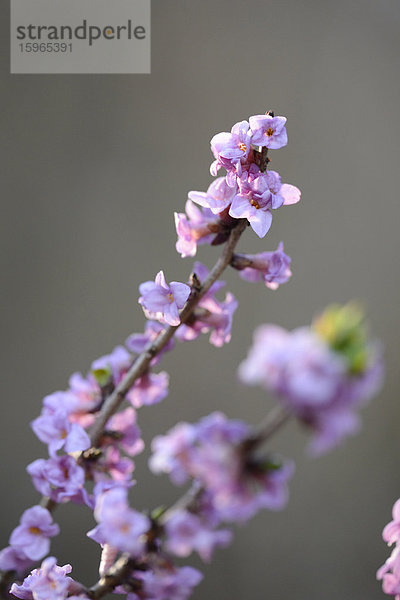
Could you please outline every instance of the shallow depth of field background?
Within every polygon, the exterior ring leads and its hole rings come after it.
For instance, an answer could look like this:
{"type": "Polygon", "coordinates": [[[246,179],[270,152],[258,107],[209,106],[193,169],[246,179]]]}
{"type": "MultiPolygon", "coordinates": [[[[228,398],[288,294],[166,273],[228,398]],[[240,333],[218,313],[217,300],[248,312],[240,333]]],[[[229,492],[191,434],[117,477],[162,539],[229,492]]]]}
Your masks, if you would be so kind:
{"type": "MultiPolygon", "coordinates": [[[[219,350],[209,345],[206,338],[177,348],[162,364],[171,374],[170,395],[162,405],[139,412],[145,441],[181,420],[195,420],[218,408],[231,416],[257,422],[274,403],[262,390],[241,388],[234,373],[250,344],[253,329],[262,322],[275,322],[289,328],[309,323],[313,315],[330,302],[359,298],[367,304],[374,334],[385,341],[387,369],[384,393],[365,410],[362,433],[325,457],[313,461],[303,455],[307,438],[293,422],[274,441],[271,447],[297,460],[289,507],[279,514],[265,512],[237,531],[233,546],[217,553],[194,599],[231,600],[297,597],[302,600],[372,600],[384,598],[374,573],[389,553],[380,537],[395,499],[400,496],[399,449],[399,234],[399,99],[400,3],[396,0],[247,0],[152,0],[152,74],[148,76],[45,75],[9,76],[8,7],[1,3],[1,91],[2,184],[1,255],[2,267],[1,422],[1,546],[5,545],[23,510],[39,501],[25,471],[26,464],[46,454],[46,448],[35,439],[28,423],[39,414],[42,396],[65,387],[71,372],[88,369],[92,360],[123,342],[129,333],[143,330],[144,318],[137,302],[139,282],[153,278],[161,267],[169,280],[186,280],[193,262],[176,254],[173,211],[182,211],[189,189],[205,190],[211,181],[209,141],[214,133],[229,129],[237,121],[271,108],[288,118],[289,146],[272,154],[272,167],[303,191],[301,204],[276,211],[271,231],[261,242],[249,229],[239,246],[242,251],[274,250],[281,239],[293,260],[293,280],[275,292],[243,282],[233,271],[224,278],[241,303],[234,320],[232,343],[219,350]]],[[[61,564],[72,562],[76,578],[89,584],[95,581],[99,547],[84,536],[94,524],[88,509],[65,505],[55,513],[64,533],[53,541],[52,550],[61,564]]],[[[164,478],[147,474],[147,454],[137,458],[137,484],[131,496],[137,509],[172,502],[179,492],[164,478]]],[[[197,258],[211,267],[220,249],[200,248],[197,258]]]]}

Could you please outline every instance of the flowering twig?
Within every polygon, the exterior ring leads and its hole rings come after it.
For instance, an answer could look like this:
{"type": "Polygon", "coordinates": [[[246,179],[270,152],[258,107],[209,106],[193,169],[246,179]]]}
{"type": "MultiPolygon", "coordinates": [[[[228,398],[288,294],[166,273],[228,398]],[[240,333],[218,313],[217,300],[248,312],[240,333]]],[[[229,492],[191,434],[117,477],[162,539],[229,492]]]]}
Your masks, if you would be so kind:
{"type": "MultiPolygon", "coordinates": [[[[86,595],[91,599],[96,600],[102,597],[129,578],[129,585],[132,584],[131,574],[135,566],[132,557],[128,554],[122,554],[105,574],[89,589],[85,591],[86,595]]],[[[275,406],[267,415],[260,425],[256,427],[243,445],[243,450],[249,457],[258,445],[267,441],[288,421],[291,415],[287,410],[279,406],[275,406]]],[[[194,481],[191,487],[169,508],[162,513],[158,520],[158,525],[164,526],[173,514],[178,511],[185,510],[190,510],[195,507],[197,502],[204,491],[204,487],[200,485],[198,481],[194,481]]]]}
{"type": "MultiPolygon", "coordinates": [[[[159,354],[173,336],[180,325],[167,327],[154,342],[150,342],[145,349],[137,358],[128,372],[115,389],[106,399],[94,425],[90,436],[92,447],[98,444],[108,420],[117,410],[135,381],[146,372],[152,359],[159,354]]],[[[198,303],[231,262],[236,245],[247,226],[247,220],[238,220],[236,227],[233,228],[221,254],[205,281],[200,285],[196,285],[197,277],[193,278],[191,294],[186,304],[180,313],[181,324],[184,324],[188,320],[198,303]]],[[[40,500],[40,505],[51,512],[56,508],[57,502],[45,496],[40,500]]],[[[0,575],[0,585],[9,577],[9,572],[5,572],[0,575]]],[[[107,587],[109,584],[109,579],[107,579],[107,587]]]]}
{"type": "Polygon", "coordinates": [[[284,205],[297,204],[301,194],[297,187],[282,182],[279,173],[267,170],[269,149],[279,149],[287,144],[286,119],[269,112],[235,124],[230,132],[221,132],[211,139],[211,149],[215,159],[210,170],[215,177],[223,167],[227,176],[215,179],[206,192],[191,191],[183,213],[174,213],[177,236],[176,249],[183,257],[196,255],[198,244],[224,245],[221,255],[211,271],[197,261],[188,283],[167,282],[163,271],[139,286],[141,306],[148,321],[144,334],[132,334],[125,343],[92,363],[89,375],[72,374],[68,390],[44,397],[41,415],[30,424],[38,438],[48,445],[49,459],[37,459],[26,468],[42,498],[41,503],[26,510],[10,537],[10,545],[0,552],[0,594],[5,594],[11,577],[19,576],[50,551],[50,539],[60,532],[50,512],[60,503],[71,501],[90,506],[98,525],[86,534],[103,548],[98,581],[90,589],[68,577],[72,565],[58,566],[56,557],[48,557],[19,584],[13,583],[10,592],[22,600],[98,599],[113,591],[128,593],[129,600],[186,600],[203,576],[195,567],[175,565],[175,558],[185,558],[195,551],[207,563],[216,548],[228,546],[234,534],[226,525],[246,522],[262,509],[281,510],[288,500],[288,483],[294,471],[293,462],[268,452],[263,456],[261,448],[293,415],[313,433],[312,450],[317,453],[331,448],[358,426],[357,408],[378,389],[381,369],[379,355],[369,343],[358,307],[332,307],[310,327],[291,332],[267,324],[257,330],[250,353],[239,369],[239,377],[244,384],[257,384],[278,394],[280,403],[257,427],[215,411],[194,424],[181,423],[153,440],[149,465],[153,473],[167,474],[175,485],[188,484],[188,491],[167,510],[163,506],[145,514],[129,507],[128,493],[135,464],[132,459],[145,447],[137,423],[136,408],[159,403],[168,394],[168,372],[152,372],[163,353],[173,347],[175,333],[178,341],[189,341],[210,332],[210,343],[219,347],[230,341],[232,318],[238,303],[229,291],[223,303],[215,295],[225,282],[217,281],[227,266],[234,267],[242,278],[252,282],[263,281],[267,288],[276,289],[291,278],[290,261],[281,242],[275,251],[256,254],[235,254],[236,245],[248,224],[260,239],[266,236],[272,222],[272,212],[284,205]],[[125,398],[132,405],[116,414],[125,398]],[[94,481],[93,490],[86,489],[86,480],[94,481]]]}
{"type": "Polygon", "coordinates": [[[145,349],[137,358],[131,368],[112,393],[105,401],[91,432],[90,438],[93,446],[97,446],[108,420],[117,410],[135,381],[144,374],[153,358],[158,355],[168,342],[174,335],[177,329],[188,320],[196,306],[212,285],[216,281],[231,262],[235,248],[241,235],[247,226],[247,221],[242,218],[231,232],[228,240],[220,257],[201,286],[199,287],[192,285],[192,292],[186,304],[180,313],[180,318],[181,322],[179,325],[169,326],[162,332],[155,342],[149,343],[145,349]]]}

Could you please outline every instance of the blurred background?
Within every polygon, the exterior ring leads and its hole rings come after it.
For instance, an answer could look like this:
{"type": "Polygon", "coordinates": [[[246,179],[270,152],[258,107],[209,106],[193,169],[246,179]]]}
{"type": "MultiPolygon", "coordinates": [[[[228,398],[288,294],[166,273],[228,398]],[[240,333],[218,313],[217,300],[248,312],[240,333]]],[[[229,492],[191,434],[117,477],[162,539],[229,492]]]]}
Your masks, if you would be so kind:
{"type": "MultiPolygon", "coordinates": [[[[264,512],[238,530],[232,547],[217,552],[194,599],[230,600],[296,597],[303,600],[383,599],[374,573],[390,553],[381,539],[381,529],[390,519],[391,504],[400,496],[399,449],[399,316],[400,284],[398,272],[400,203],[398,193],[400,123],[399,119],[400,7],[398,0],[219,0],[152,0],[152,75],[9,75],[9,6],[0,3],[1,45],[2,218],[1,223],[2,338],[1,467],[1,546],[5,545],[23,510],[39,501],[24,468],[37,457],[46,457],[46,449],[34,436],[28,423],[40,413],[42,396],[65,387],[72,371],[86,371],[93,360],[124,341],[129,333],[143,331],[144,318],[137,301],[139,283],[152,278],[161,267],[169,280],[186,280],[193,260],[178,257],[172,211],[182,211],[189,189],[206,190],[211,181],[209,141],[216,132],[228,130],[235,122],[272,109],[288,118],[289,146],[272,154],[272,168],[303,191],[301,204],[275,212],[271,233],[261,241],[249,229],[240,244],[241,251],[274,250],[281,239],[292,258],[293,279],[276,292],[246,283],[231,271],[224,278],[240,302],[230,345],[216,350],[205,338],[177,348],[162,364],[171,374],[170,395],[161,405],[140,411],[140,422],[145,440],[164,432],[179,420],[195,420],[217,408],[231,416],[257,423],[274,402],[260,390],[243,388],[236,380],[236,367],[246,354],[254,328],[260,323],[275,322],[289,328],[309,323],[314,314],[331,302],[358,298],[366,303],[374,335],[385,342],[387,370],[384,392],[364,412],[364,430],[337,450],[315,461],[305,457],[306,435],[292,422],[274,441],[273,448],[295,459],[297,465],[288,508],[279,514],[264,512]]],[[[65,505],[55,513],[64,533],[51,546],[60,563],[72,562],[74,576],[90,585],[97,578],[98,546],[84,536],[94,523],[87,509],[65,505]]],[[[137,485],[132,496],[137,509],[172,502],[179,492],[166,479],[148,474],[147,453],[137,458],[137,485]]],[[[220,250],[201,247],[196,258],[211,266],[220,250]]]]}

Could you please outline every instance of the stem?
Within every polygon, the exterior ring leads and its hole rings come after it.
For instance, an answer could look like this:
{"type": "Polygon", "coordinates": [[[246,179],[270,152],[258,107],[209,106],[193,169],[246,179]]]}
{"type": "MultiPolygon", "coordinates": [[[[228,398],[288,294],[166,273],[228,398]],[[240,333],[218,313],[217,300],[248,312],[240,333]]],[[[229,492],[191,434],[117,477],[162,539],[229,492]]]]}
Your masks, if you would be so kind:
{"type": "Polygon", "coordinates": [[[97,583],[85,592],[88,598],[95,600],[102,597],[108,593],[111,592],[128,577],[134,566],[134,560],[128,554],[123,554],[118,559],[103,577],[101,577],[97,583]]]}
{"type": "Polygon", "coordinates": [[[249,449],[253,449],[258,446],[266,442],[270,438],[289,420],[292,415],[287,409],[279,405],[277,405],[271,410],[257,428],[255,428],[254,435],[247,441],[249,449]]]}
{"type": "Polygon", "coordinates": [[[175,333],[178,328],[188,320],[197,304],[230,263],[236,246],[240,237],[247,225],[247,220],[244,219],[239,221],[236,227],[232,230],[222,253],[206,279],[199,288],[193,288],[188,301],[180,313],[181,323],[176,326],[168,326],[160,335],[155,342],[149,343],[145,349],[137,358],[128,372],[112,393],[108,397],[104,403],[93,427],[91,433],[91,441],[93,446],[97,445],[102,435],[104,429],[108,420],[117,410],[135,381],[146,372],[153,358],[158,355],[175,333]]]}

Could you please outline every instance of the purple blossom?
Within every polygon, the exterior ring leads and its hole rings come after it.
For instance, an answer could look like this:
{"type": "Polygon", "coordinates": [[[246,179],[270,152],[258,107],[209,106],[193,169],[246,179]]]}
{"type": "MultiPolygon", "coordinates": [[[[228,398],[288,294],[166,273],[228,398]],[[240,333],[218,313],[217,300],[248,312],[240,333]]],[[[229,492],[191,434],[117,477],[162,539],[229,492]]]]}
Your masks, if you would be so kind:
{"type": "Polygon", "coordinates": [[[173,554],[180,557],[188,557],[193,551],[197,551],[202,559],[207,562],[211,560],[214,549],[219,546],[224,547],[228,545],[231,541],[233,536],[231,531],[224,529],[216,530],[204,519],[193,513],[183,510],[176,510],[168,520],[165,526],[166,542],[166,549],[173,554]]]}
{"type": "Polygon", "coordinates": [[[137,424],[137,420],[136,411],[132,408],[127,408],[111,417],[106,426],[106,438],[109,431],[112,434],[116,433],[117,435],[116,439],[112,438],[106,442],[119,446],[130,456],[134,456],[142,452],[144,448],[144,443],[141,437],[141,432],[137,424]]]}
{"type": "Polygon", "coordinates": [[[79,405],[79,398],[71,391],[58,391],[46,396],[43,400],[43,413],[49,414],[53,414],[61,410],[65,412],[68,415],[76,411],[79,405]]]}
{"type": "Polygon", "coordinates": [[[107,376],[108,373],[112,378],[114,384],[118,384],[121,378],[131,366],[132,358],[129,352],[122,346],[118,346],[109,354],[96,359],[92,364],[91,369],[93,373],[102,372],[107,376]]]}
{"type": "Polygon", "coordinates": [[[310,428],[313,434],[309,446],[310,451],[314,454],[320,454],[337,445],[344,437],[356,433],[361,425],[357,410],[367,397],[376,392],[381,382],[381,364],[379,355],[371,352],[369,362],[364,372],[357,374],[350,373],[347,356],[333,350],[322,337],[310,328],[300,328],[290,332],[274,325],[263,325],[256,330],[252,347],[247,358],[239,367],[239,377],[243,383],[250,385],[260,385],[266,389],[274,391],[286,407],[306,425],[310,428]]]}
{"type": "Polygon", "coordinates": [[[225,177],[220,177],[213,181],[210,185],[206,193],[202,192],[194,191],[189,192],[189,199],[205,208],[210,209],[213,214],[219,214],[229,207],[238,191],[236,184],[233,188],[227,184],[225,177]]]}
{"type": "Polygon", "coordinates": [[[400,548],[396,546],[389,557],[384,564],[377,572],[377,579],[382,581],[382,586],[384,593],[395,597],[395,600],[400,600],[400,548]]]}
{"type": "Polygon", "coordinates": [[[142,283],[139,287],[141,295],[138,302],[143,306],[146,316],[151,319],[155,319],[173,326],[180,325],[179,309],[183,308],[190,294],[190,288],[187,284],[176,282],[172,282],[168,285],[166,281],[162,270],[156,276],[155,282],[149,281],[142,283]]]}
{"type": "Polygon", "coordinates": [[[324,342],[308,328],[300,328],[292,332],[288,332],[279,327],[266,325],[258,328],[255,333],[253,346],[248,357],[239,368],[239,376],[244,383],[253,384],[260,384],[267,388],[286,395],[289,403],[300,410],[329,405],[332,399],[337,393],[342,378],[346,372],[346,365],[344,359],[332,352],[324,342]]]}
{"type": "Polygon", "coordinates": [[[280,175],[276,172],[269,170],[265,172],[266,179],[272,198],[272,208],[277,209],[284,205],[290,205],[295,204],[300,201],[301,193],[297,187],[289,184],[282,184],[280,175]]]}
{"type": "Polygon", "coordinates": [[[41,506],[37,505],[25,511],[22,515],[19,526],[13,531],[10,537],[10,544],[18,550],[23,551],[27,557],[33,560],[40,559],[48,553],[50,545],[50,538],[59,534],[59,528],[57,524],[53,523],[52,517],[49,511],[41,506]]]}
{"type": "Polygon", "coordinates": [[[139,408],[143,406],[150,406],[158,403],[168,396],[169,374],[163,371],[157,374],[149,372],[136,380],[133,386],[129,391],[127,395],[127,398],[131,403],[134,408],[139,408]]]}
{"type": "Polygon", "coordinates": [[[176,250],[183,257],[194,256],[197,251],[197,246],[206,243],[211,243],[214,233],[219,229],[214,215],[208,208],[200,209],[193,204],[189,199],[185,206],[186,213],[174,213],[176,230],[178,237],[176,245],[176,250]]]}
{"type": "Polygon", "coordinates": [[[196,569],[186,566],[178,568],[168,564],[168,568],[157,568],[152,571],[138,572],[133,573],[136,578],[142,581],[142,588],[139,595],[133,593],[127,595],[127,600],[186,600],[191,596],[194,587],[198,585],[204,576],[196,569]]]}
{"type": "Polygon", "coordinates": [[[96,519],[99,524],[97,532],[103,542],[109,544],[122,552],[126,552],[133,556],[138,556],[144,551],[146,542],[144,535],[150,528],[150,522],[147,517],[129,507],[127,497],[127,489],[120,487],[115,487],[98,496],[94,513],[96,519]]]}
{"type": "Polygon", "coordinates": [[[240,444],[249,437],[250,429],[248,425],[240,421],[229,420],[221,413],[213,413],[199,422],[197,427],[198,431],[197,445],[189,467],[191,474],[202,483],[212,495],[212,502],[221,519],[228,521],[243,521],[249,519],[261,508],[276,510],[283,508],[287,501],[287,484],[293,473],[293,463],[274,463],[267,461],[260,464],[253,461],[249,464],[240,444]]]}
{"type": "Polygon", "coordinates": [[[46,460],[42,459],[38,459],[31,463],[27,468],[28,473],[31,475],[34,486],[42,495],[51,497],[51,499],[58,503],[66,502],[70,500],[80,503],[86,501],[86,493],[84,489],[85,477],[85,472],[76,462],[71,456],[66,455],[64,456],[56,456],[46,460]]]}
{"type": "Polygon", "coordinates": [[[223,132],[215,135],[210,142],[211,146],[211,150],[216,160],[211,166],[210,170],[212,175],[216,175],[221,165],[228,171],[234,171],[241,175],[241,165],[246,163],[249,155],[251,142],[251,134],[248,121],[242,121],[235,124],[231,129],[231,133],[223,132]]]}
{"type": "MultiPolygon", "coordinates": [[[[290,278],[292,274],[290,267],[291,259],[283,250],[283,242],[280,242],[276,251],[270,252],[266,252],[253,255],[239,255],[239,265],[241,257],[251,263],[251,265],[241,269],[239,273],[242,278],[248,281],[253,282],[264,281],[265,285],[270,289],[275,290],[282,284],[286,283],[290,278]]],[[[235,262],[232,266],[236,267],[235,262]]]]}
{"type": "MultiPolygon", "coordinates": [[[[154,342],[165,328],[165,325],[157,321],[147,320],[145,327],[145,332],[142,334],[135,333],[129,336],[126,341],[126,345],[129,350],[137,354],[141,354],[149,344],[154,342]]],[[[156,357],[152,360],[151,364],[154,365],[158,363],[163,353],[172,350],[175,344],[174,340],[172,337],[166,345],[156,357]]]]}
{"type": "Polygon", "coordinates": [[[234,313],[238,307],[238,303],[232,293],[228,292],[223,303],[211,297],[203,298],[199,305],[201,312],[198,319],[203,332],[211,330],[210,343],[216,347],[220,347],[231,340],[231,331],[234,313]]]}
{"type": "Polygon", "coordinates": [[[242,445],[251,433],[250,426],[240,421],[230,421],[222,413],[214,413],[200,421],[197,425],[179,424],[165,436],[156,438],[152,445],[153,455],[149,464],[153,471],[168,473],[175,483],[183,483],[190,477],[197,481],[208,495],[208,502],[218,520],[241,521],[251,518],[260,508],[281,509],[287,501],[287,484],[293,472],[293,467],[291,463],[271,461],[249,462],[242,445]]]}
{"type": "Polygon", "coordinates": [[[260,510],[265,509],[277,511],[285,507],[288,501],[288,484],[294,473],[294,463],[290,461],[268,460],[247,464],[236,482],[236,486],[228,497],[226,490],[220,489],[218,495],[213,498],[221,520],[243,522],[251,518],[260,510]]]}
{"type": "Polygon", "coordinates": [[[229,212],[230,216],[236,218],[246,218],[257,235],[261,238],[265,236],[271,226],[272,220],[271,210],[280,208],[283,205],[288,205],[297,203],[300,199],[301,194],[299,189],[294,186],[287,184],[281,184],[281,179],[278,173],[271,171],[261,172],[258,166],[254,163],[249,166],[248,170],[243,172],[241,176],[238,180],[239,188],[239,193],[233,200],[229,212]]]}
{"type": "Polygon", "coordinates": [[[0,571],[16,571],[17,574],[20,574],[26,571],[32,564],[34,560],[27,558],[27,557],[22,549],[18,549],[12,546],[8,546],[0,551],[0,571]]]}
{"type": "Polygon", "coordinates": [[[400,541],[400,498],[394,504],[392,512],[393,520],[385,526],[382,535],[384,541],[391,545],[400,541]]]}
{"type": "Polygon", "coordinates": [[[382,536],[383,538],[389,545],[396,544],[396,545],[390,556],[383,565],[377,572],[377,579],[382,580],[382,588],[385,593],[396,597],[396,600],[400,600],[400,549],[399,545],[400,537],[400,498],[394,504],[392,512],[393,520],[385,526],[382,536]]]}
{"type": "Polygon", "coordinates": [[[285,125],[287,120],[285,117],[279,116],[271,116],[269,113],[264,115],[257,115],[250,117],[249,122],[252,134],[252,143],[259,146],[263,146],[272,149],[278,149],[284,147],[287,143],[287,134],[285,125]]]}
{"type": "Polygon", "coordinates": [[[188,470],[189,459],[196,436],[196,430],[194,426],[187,423],[179,423],[164,436],[156,436],[153,440],[151,445],[153,454],[150,458],[149,463],[150,469],[155,473],[167,473],[175,484],[181,485],[187,481],[189,477],[188,470]]]}
{"type": "MultiPolygon", "coordinates": [[[[88,506],[93,510],[95,509],[96,503],[98,499],[104,493],[109,490],[121,487],[127,490],[134,486],[136,482],[132,480],[126,481],[117,481],[110,479],[104,479],[96,482],[93,488],[93,492],[89,499],[88,506]]],[[[94,537],[90,536],[92,539],[94,537]]]]}
{"type": "Polygon", "coordinates": [[[134,462],[129,457],[122,456],[118,448],[109,445],[103,452],[101,458],[94,462],[91,466],[91,473],[95,482],[107,481],[110,477],[116,481],[124,484],[130,482],[132,473],[135,468],[134,462]]]}
{"type": "Polygon", "coordinates": [[[68,418],[68,414],[64,410],[60,409],[53,413],[44,411],[41,416],[35,419],[31,424],[32,429],[39,439],[48,445],[50,454],[53,455],[60,449],[64,447],[65,452],[84,451],[90,447],[90,441],[89,437],[82,427],[76,423],[71,423],[68,418]]]}
{"type": "Polygon", "coordinates": [[[95,418],[93,413],[99,406],[101,402],[101,392],[100,387],[92,373],[89,374],[86,378],[80,373],[74,373],[69,380],[70,391],[77,400],[77,404],[73,412],[69,414],[69,420],[78,424],[85,428],[91,426],[95,418]]]}
{"type": "MultiPolygon", "coordinates": [[[[191,341],[197,338],[199,335],[211,332],[210,339],[210,343],[217,347],[221,347],[224,344],[230,342],[233,316],[238,304],[234,296],[229,292],[227,293],[224,301],[218,300],[215,295],[226,283],[222,281],[216,281],[210,288],[200,301],[188,322],[180,327],[176,334],[177,339],[184,341],[191,341]]],[[[203,284],[209,273],[208,269],[201,263],[197,262],[194,265],[194,271],[203,284]]]]}
{"type": "Polygon", "coordinates": [[[239,187],[240,193],[234,199],[229,210],[230,216],[234,218],[246,218],[249,222],[251,227],[260,238],[264,237],[270,228],[272,221],[272,216],[271,212],[272,206],[272,195],[269,189],[267,173],[262,173],[256,165],[252,164],[249,170],[244,172],[239,181],[239,187]]]}
{"type": "Polygon", "coordinates": [[[10,591],[15,597],[25,600],[63,600],[67,598],[70,590],[77,586],[75,582],[66,575],[72,571],[71,565],[67,564],[62,567],[58,566],[54,557],[48,557],[43,562],[40,568],[33,570],[31,574],[26,577],[22,585],[13,584],[10,591]]]}

